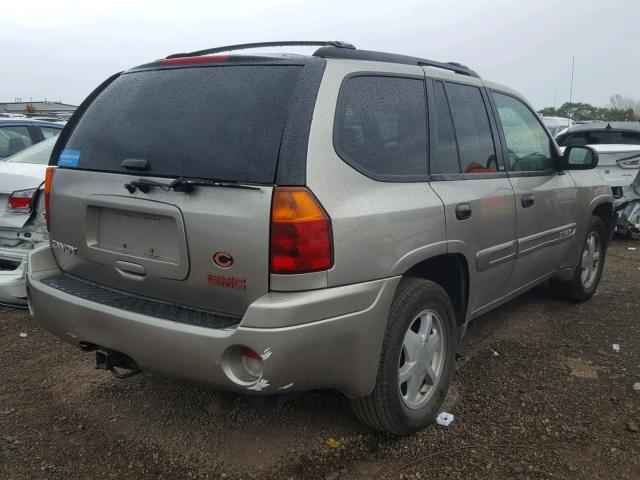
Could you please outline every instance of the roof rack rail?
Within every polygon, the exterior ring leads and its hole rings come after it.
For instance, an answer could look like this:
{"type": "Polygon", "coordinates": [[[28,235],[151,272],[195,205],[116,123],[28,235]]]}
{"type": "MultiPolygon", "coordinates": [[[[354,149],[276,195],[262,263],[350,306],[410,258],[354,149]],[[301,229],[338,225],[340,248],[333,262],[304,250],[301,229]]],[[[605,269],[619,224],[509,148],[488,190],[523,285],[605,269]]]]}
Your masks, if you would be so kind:
{"type": "Polygon", "coordinates": [[[339,49],[355,49],[355,46],[349,43],[341,41],[274,41],[272,42],[264,42],[252,43],[218,47],[190,52],[173,54],[166,57],[166,59],[197,56],[246,49],[277,46],[320,46],[331,47],[339,49]]]}
{"type": "Polygon", "coordinates": [[[465,66],[459,63],[453,62],[440,62],[421,58],[389,53],[363,50],[336,48],[331,45],[321,47],[312,54],[317,57],[328,58],[363,60],[402,64],[434,67],[477,78],[481,78],[476,72],[465,66]]]}

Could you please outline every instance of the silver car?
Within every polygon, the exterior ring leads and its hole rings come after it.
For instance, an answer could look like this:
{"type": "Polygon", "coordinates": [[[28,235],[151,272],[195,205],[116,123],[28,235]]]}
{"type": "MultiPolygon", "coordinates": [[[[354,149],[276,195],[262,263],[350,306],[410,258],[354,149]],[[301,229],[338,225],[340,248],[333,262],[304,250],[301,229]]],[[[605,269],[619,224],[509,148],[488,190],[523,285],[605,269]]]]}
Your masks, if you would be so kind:
{"type": "Polygon", "coordinates": [[[548,280],[555,295],[578,302],[590,299],[599,284],[613,223],[611,190],[594,169],[598,154],[588,147],[570,147],[561,155],[534,111],[515,91],[482,79],[466,66],[399,55],[359,50],[344,42],[303,42],[321,46],[313,55],[229,55],[223,52],[257,45],[226,47],[175,55],[117,74],[105,81],[80,107],[55,145],[44,188],[51,244],[32,253],[28,276],[30,310],[37,321],[58,337],[85,350],[97,352],[98,366],[125,377],[142,369],[247,394],[271,395],[321,388],[338,389],[351,400],[356,415],[371,426],[398,435],[412,433],[432,422],[446,393],[454,368],[456,348],[470,320],[548,280]]]}

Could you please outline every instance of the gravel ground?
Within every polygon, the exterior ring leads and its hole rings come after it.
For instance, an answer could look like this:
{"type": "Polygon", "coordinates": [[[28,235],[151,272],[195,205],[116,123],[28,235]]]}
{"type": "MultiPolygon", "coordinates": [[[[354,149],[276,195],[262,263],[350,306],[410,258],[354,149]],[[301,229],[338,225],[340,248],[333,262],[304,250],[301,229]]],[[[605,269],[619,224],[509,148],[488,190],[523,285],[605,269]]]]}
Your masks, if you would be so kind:
{"type": "Polygon", "coordinates": [[[0,309],[0,479],[169,478],[297,478],[346,479],[365,478],[512,479],[575,478],[640,479],[640,393],[632,387],[640,378],[640,244],[618,240],[612,244],[600,290],[590,302],[578,306],[551,300],[544,285],[475,321],[461,346],[456,375],[444,408],[456,415],[449,428],[432,427],[407,438],[393,438],[372,431],[356,422],[346,401],[335,392],[313,392],[297,396],[272,411],[258,411],[243,398],[225,396],[206,389],[146,374],[122,381],[93,368],[93,357],[58,341],[39,328],[24,311],[0,309]],[[613,343],[620,343],[620,353],[613,352],[613,343]]]}

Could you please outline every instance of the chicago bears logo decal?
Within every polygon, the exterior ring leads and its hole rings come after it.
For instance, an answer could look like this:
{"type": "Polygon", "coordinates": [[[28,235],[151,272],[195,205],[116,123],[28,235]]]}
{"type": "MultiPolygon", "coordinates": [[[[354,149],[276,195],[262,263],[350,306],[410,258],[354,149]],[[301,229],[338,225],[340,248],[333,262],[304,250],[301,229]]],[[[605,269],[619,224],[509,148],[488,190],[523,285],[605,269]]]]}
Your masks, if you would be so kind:
{"type": "Polygon", "coordinates": [[[233,263],[233,257],[229,253],[222,251],[216,252],[213,256],[213,260],[216,265],[221,268],[229,268],[233,263]]]}

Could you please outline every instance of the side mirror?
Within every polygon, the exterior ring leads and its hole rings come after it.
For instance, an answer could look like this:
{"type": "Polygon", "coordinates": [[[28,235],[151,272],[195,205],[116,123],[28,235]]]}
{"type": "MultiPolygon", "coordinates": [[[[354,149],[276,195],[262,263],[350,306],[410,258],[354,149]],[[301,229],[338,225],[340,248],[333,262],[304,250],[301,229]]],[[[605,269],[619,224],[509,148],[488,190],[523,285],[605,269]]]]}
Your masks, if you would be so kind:
{"type": "Polygon", "coordinates": [[[588,146],[566,146],[561,161],[561,170],[587,170],[596,168],[598,164],[598,153],[592,148],[588,146]]]}

